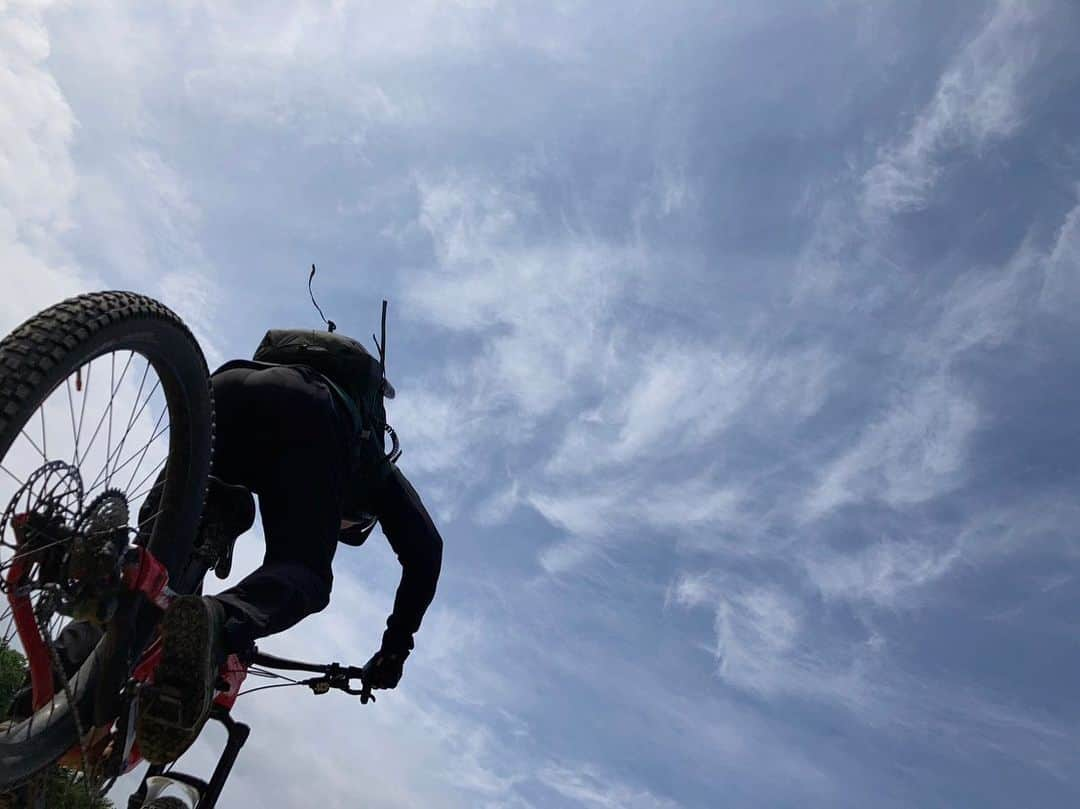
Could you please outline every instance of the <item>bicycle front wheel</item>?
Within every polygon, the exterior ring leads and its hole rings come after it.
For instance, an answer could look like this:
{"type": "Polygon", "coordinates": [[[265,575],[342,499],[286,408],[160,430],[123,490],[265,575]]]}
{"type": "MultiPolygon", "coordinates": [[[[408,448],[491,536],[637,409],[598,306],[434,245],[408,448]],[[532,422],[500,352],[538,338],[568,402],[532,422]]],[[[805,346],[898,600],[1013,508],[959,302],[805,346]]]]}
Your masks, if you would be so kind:
{"type": "Polygon", "coordinates": [[[94,725],[110,721],[101,715],[102,689],[119,688],[134,664],[129,641],[118,642],[119,626],[132,627],[139,600],[122,601],[121,612],[96,616],[99,629],[79,652],[73,620],[103,607],[87,595],[86,580],[106,551],[125,546],[135,536],[177,577],[188,560],[200,518],[212,454],[213,410],[206,363],[199,346],[179,317],[155,300],[129,292],[99,292],[70,299],[37,314],[0,342],[0,599],[0,669],[9,681],[0,685],[0,787],[10,787],[27,780],[85,741],[94,725]],[[33,690],[15,682],[22,666],[35,674],[33,690]],[[32,609],[37,638],[26,632],[26,609],[32,609]],[[52,681],[39,670],[44,658],[52,681]]]}

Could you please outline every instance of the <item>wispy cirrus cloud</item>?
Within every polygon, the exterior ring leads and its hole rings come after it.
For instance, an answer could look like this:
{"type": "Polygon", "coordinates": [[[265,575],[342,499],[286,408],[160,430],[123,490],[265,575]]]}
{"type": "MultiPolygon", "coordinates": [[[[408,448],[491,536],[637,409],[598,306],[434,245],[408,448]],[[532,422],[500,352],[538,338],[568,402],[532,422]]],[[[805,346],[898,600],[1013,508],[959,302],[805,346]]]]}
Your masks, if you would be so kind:
{"type": "MultiPolygon", "coordinates": [[[[278,806],[303,801],[298,783],[317,772],[327,805],[413,806],[699,806],[1075,804],[1067,617],[1076,610],[1074,515],[1065,493],[1075,488],[1073,318],[1076,266],[1075,49],[1062,34],[1077,22],[1070,3],[846,3],[710,4],[613,10],[580,3],[261,4],[257,10],[192,4],[148,11],[116,3],[4,8],[3,52],[16,79],[0,85],[16,116],[0,138],[16,182],[0,182],[0,241],[15,267],[164,295],[222,357],[248,355],[266,327],[309,322],[303,271],[317,261],[320,299],[345,332],[367,335],[382,297],[391,297],[391,418],[405,442],[404,467],[432,507],[447,542],[445,575],[400,689],[367,709],[313,700],[311,747],[282,752],[275,736],[297,737],[295,699],[273,691],[241,708],[257,729],[231,792],[278,806]],[[365,750],[342,768],[341,748],[365,750]]],[[[333,607],[268,646],[284,654],[358,661],[375,647],[396,579],[396,562],[376,535],[361,552],[340,554],[333,607]]],[[[55,296],[43,287],[38,297],[0,302],[4,316],[15,321],[55,296]]],[[[238,573],[262,557],[257,535],[246,541],[238,573]]]]}
{"type": "Polygon", "coordinates": [[[554,765],[539,772],[538,780],[544,785],[577,805],[599,809],[675,809],[680,805],[666,798],[658,797],[647,790],[637,789],[618,782],[612,782],[590,767],[570,768],[554,765]]]}
{"type": "Polygon", "coordinates": [[[971,436],[978,424],[978,409],[962,392],[955,390],[945,376],[925,380],[888,409],[882,418],[869,426],[855,445],[825,468],[820,482],[806,502],[805,516],[812,519],[850,502],[868,498],[878,498],[894,506],[921,502],[940,495],[962,482],[966,465],[966,449],[971,436]]]}
{"type": "Polygon", "coordinates": [[[1075,310],[1075,304],[1080,293],[1080,234],[1080,202],[1065,217],[1056,235],[1045,261],[1046,274],[1045,281],[1040,298],[1042,305],[1058,314],[1068,315],[1075,310]]]}
{"type": "Polygon", "coordinates": [[[863,176],[862,213],[871,219],[923,208],[927,204],[951,150],[981,150],[986,144],[1015,133],[1022,124],[1024,111],[1023,98],[1024,81],[1035,64],[1039,45],[1039,28],[1046,6],[1006,0],[997,1],[986,23],[956,57],[939,80],[932,100],[919,112],[911,129],[898,143],[884,148],[875,164],[863,176]]]}
{"type": "Polygon", "coordinates": [[[575,232],[572,226],[555,222],[556,240],[539,244],[529,243],[530,219],[539,213],[532,195],[468,179],[452,178],[444,183],[419,185],[421,207],[419,222],[430,235],[439,266],[410,277],[405,290],[407,303],[418,316],[447,329],[487,336],[469,381],[494,405],[508,397],[519,411],[538,417],[549,413],[568,398],[596,385],[606,363],[614,308],[643,258],[631,247],[607,244],[575,232]]]}

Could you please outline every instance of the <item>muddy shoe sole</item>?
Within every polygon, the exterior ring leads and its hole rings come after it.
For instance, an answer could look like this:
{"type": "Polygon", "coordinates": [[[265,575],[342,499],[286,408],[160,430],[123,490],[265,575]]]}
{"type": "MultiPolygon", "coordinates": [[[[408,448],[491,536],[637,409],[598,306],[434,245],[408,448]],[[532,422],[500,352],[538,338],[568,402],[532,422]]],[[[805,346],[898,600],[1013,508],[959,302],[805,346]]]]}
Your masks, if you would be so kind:
{"type": "Polygon", "coordinates": [[[144,694],[138,719],[136,737],[142,757],[152,764],[165,764],[173,761],[185,752],[197,737],[208,716],[211,707],[218,670],[216,663],[221,622],[210,602],[199,596],[182,596],[172,603],[162,619],[161,630],[163,642],[162,658],[155,674],[154,683],[144,694]]]}

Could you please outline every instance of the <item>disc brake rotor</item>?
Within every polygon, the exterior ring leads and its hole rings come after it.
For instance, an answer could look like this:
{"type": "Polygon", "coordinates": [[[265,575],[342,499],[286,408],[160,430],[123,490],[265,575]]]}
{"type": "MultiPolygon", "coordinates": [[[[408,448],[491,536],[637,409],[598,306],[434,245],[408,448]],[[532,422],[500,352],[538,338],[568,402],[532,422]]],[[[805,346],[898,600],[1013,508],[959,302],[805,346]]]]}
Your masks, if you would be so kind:
{"type": "Polygon", "coordinates": [[[79,518],[84,495],[83,483],[78,468],[62,461],[53,461],[45,464],[33,472],[10,500],[0,520],[0,546],[10,552],[3,555],[0,571],[6,571],[17,561],[27,574],[19,577],[19,582],[8,582],[8,575],[0,575],[0,590],[6,591],[11,584],[23,584],[36,564],[33,578],[39,582],[57,581],[62,572],[63,559],[72,536],[73,527],[79,518]]]}

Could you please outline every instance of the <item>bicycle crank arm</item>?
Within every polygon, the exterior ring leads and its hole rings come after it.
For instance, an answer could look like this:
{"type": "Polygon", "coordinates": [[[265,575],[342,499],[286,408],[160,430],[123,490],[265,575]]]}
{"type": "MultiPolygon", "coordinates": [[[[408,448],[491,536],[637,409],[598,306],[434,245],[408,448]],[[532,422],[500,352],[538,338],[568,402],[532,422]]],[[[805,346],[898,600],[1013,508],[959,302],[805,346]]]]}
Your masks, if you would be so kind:
{"type": "Polygon", "coordinates": [[[129,590],[142,593],[147,599],[164,611],[178,594],[169,587],[169,574],[167,568],[146,547],[136,546],[128,549],[124,558],[122,581],[129,590]]]}

